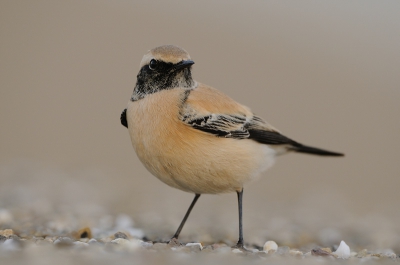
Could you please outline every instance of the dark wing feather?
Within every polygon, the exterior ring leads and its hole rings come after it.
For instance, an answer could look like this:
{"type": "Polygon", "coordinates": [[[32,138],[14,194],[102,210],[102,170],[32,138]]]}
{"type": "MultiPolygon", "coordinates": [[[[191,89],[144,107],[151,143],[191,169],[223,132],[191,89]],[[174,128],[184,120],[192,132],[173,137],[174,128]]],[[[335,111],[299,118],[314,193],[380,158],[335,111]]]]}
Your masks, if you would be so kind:
{"type": "Polygon", "coordinates": [[[186,116],[181,120],[194,128],[220,137],[243,139],[248,138],[249,134],[247,130],[244,129],[244,125],[246,121],[245,117],[232,115],[218,114],[212,114],[205,116],[196,117],[186,116]]]}
{"type": "Polygon", "coordinates": [[[283,145],[287,147],[287,150],[303,153],[326,156],[343,156],[343,154],[303,145],[283,135],[267,123],[257,116],[253,116],[248,122],[244,116],[224,115],[218,114],[211,114],[211,115],[192,118],[187,117],[182,120],[196,129],[222,137],[240,139],[250,139],[263,144],[272,145],[283,145]]]}
{"type": "Polygon", "coordinates": [[[295,146],[300,144],[283,135],[278,132],[274,131],[270,131],[254,129],[248,129],[249,134],[248,138],[264,144],[277,145],[291,145],[295,146]]]}
{"type": "Polygon", "coordinates": [[[245,126],[245,127],[249,133],[249,139],[265,144],[276,145],[298,145],[300,144],[291,139],[283,135],[262,119],[257,116],[253,116],[253,117],[245,126]]]}

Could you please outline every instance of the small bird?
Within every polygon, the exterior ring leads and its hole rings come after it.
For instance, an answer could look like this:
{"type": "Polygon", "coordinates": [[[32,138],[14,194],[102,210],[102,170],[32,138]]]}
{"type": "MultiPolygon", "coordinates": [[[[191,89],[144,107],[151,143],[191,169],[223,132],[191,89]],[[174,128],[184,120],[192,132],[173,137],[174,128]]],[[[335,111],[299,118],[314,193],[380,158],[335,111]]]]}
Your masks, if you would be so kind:
{"type": "Polygon", "coordinates": [[[238,103],[218,90],[194,80],[191,74],[191,68],[194,63],[184,49],[171,45],[164,45],[150,50],[142,59],[135,87],[127,107],[121,114],[121,123],[128,129],[133,146],[140,160],[153,175],[169,186],[196,194],[181,223],[172,239],[177,239],[191,211],[201,194],[215,194],[233,192],[237,192],[239,213],[239,239],[235,247],[244,249],[242,222],[242,202],[244,185],[258,178],[260,173],[272,166],[276,156],[290,152],[294,152],[325,156],[343,156],[343,154],[304,145],[285,136],[272,126],[254,113],[247,107],[238,103]]]}

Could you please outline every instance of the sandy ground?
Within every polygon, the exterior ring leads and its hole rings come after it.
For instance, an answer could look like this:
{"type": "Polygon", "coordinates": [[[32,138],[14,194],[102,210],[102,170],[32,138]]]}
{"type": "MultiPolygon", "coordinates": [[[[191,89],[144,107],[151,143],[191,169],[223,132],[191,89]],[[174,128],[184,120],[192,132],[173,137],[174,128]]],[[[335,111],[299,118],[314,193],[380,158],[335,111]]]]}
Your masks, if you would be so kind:
{"type": "MultiPolygon", "coordinates": [[[[192,76],[197,80],[215,87],[244,104],[290,137],[304,143],[346,153],[345,158],[324,158],[292,154],[278,158],[278,163],[257,182],[244,189],[244,234],[249,247],[261,248],[266,241],[273,240],[280,246],[298,249],[304,254],[317,247],[335,249],[343,239],[355,254],[367,248],[369,254],[400,253],[400,213],[397,209],[400,165],[400,121],[400,74],[400,33],[399,1],[357,1],[351,2],[265,1],[248,4],[240,1],[165,2],[88,0],[61,2],[47,1],[21,2],[0,0],[0,230],[12,229],[18,238],[34,242],[50,237],[53,244],[35,247],[37,243],[8,243],[0,251],[0,257],[11,265],[26,261],[72,263],[146,262],[156,263],[192,260],[237,263],[244,261],[284,263],[295,262],[336,262],[322,257],[293,258],[276,255],[260,257],[231,253],[227,255],[178,254],[174,251],[154,252],[139,248],[125,250],[105,243],[97,248],[56,247],[54,241],[84,227],[90,227],[95,240],[113,237],[119,215],[131,219],[130,229],[137,229],[150,241],[167,240],[175,231],[193,196],[167,187],[146,171],[134,153],[126,129],[119,124],[119,117],[131,94],[141,58],[148,49],[164,44],[174,44],[187,49],[195,63],[192,76]]],[[[237,207],[235,193],[215,196],[207,195],[201,197],[181,234],[181,243],[200,242],[205,246],[217,243],[233,245],[237,239],[237,207]]],[[[131,241],[144,238],[127,232],[131,241]]],[[[378,262],[386,262],[387,258],[375,258],[378,262]]]]}

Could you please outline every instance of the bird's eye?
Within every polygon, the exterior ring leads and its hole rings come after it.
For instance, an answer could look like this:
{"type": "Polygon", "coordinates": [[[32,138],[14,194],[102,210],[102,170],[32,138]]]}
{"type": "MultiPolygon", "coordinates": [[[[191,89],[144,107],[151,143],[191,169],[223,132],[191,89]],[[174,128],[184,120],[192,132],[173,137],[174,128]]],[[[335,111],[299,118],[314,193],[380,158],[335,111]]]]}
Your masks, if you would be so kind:
{"type": "Polygon", "coordinates": [[[154,59],[152,59],[149,64],[149,68],[152,70],[155,70],[157,67],[158,62],[154,59]]]}

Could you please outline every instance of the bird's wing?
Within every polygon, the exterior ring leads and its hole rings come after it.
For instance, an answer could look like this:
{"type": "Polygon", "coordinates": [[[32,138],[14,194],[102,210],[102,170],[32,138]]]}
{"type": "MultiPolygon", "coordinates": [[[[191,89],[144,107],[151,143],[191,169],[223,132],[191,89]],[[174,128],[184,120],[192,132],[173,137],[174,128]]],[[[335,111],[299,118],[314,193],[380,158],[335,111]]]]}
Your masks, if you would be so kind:
{"type": "Polygon", "coordinates": [[[286,150],[290,150],[303,153],[326,156],[343,156],[343,154],[322,149],[308,146],[299,143],[283,135],[276,129],[259,117],[254,115],[248,108],[238,103],[219,91],[201,84],[191,91],[187,97],[184,97],[180,115],[182,121],[195,129],[221,137],[240,139],[250,139],[263,144],[284,146],[286,150]]]}
{"type": "Polygon", "coordinates": [[[224,94],[210,87],[200,84],[197,88],[191,91],[184,103],[181,110],[181,120],[188,125],[198,130],[215,135],[219,137],[242,139],[251,139],[264,144],[281,145],[287,144],[295,146],[296,142],[286,137],[273,127],[259,117],[254,115],[248,108],[238,103],[224,94]]]}

